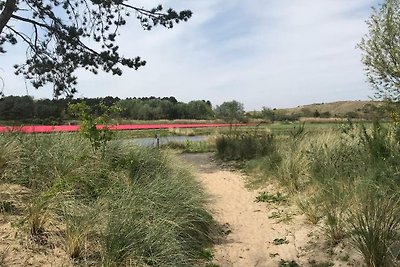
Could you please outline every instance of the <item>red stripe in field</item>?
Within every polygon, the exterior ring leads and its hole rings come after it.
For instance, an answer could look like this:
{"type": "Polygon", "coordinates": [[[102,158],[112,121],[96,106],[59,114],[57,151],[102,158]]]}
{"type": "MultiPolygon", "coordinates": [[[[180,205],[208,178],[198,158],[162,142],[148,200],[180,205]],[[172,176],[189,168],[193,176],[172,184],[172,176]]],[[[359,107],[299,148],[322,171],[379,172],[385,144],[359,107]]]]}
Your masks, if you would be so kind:
{"type": "MultiPolygon", "coordinates": [[[[132,124],[128,125],[110,125],[109,128],[111,130],[144,130],[157,129],[180,128],[195,128],[218,127],[227,127],[231,125],[228,124],[132,124]]],[[[41,133],[64,132],[75,132],[79,130],[79,126],[75,125],[60,125],[56,126],[42,125],[35,126],[0,126],[0,132],[11,132],[34,133],[41,133]]],[[[249,124],[234,124],[232,126],[245,126],[249,124]]],[[[99,125],[98,128],[100,129],[105,126],[99,125]]]]}

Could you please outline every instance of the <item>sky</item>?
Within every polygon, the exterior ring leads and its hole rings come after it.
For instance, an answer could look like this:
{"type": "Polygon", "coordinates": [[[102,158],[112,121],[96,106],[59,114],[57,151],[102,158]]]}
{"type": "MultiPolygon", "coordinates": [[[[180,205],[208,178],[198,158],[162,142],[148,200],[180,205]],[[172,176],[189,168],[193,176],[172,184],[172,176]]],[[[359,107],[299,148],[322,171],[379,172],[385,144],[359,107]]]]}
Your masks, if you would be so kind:
{"type": "MultiPolygon", "coordinates": [[[[188,22],[179,24],[170,30],[160,27],[155,28],[151,31],[144,31],[138,22],[132,17],[121,31],[117,40],[123,55],[131,57],[140,56],[147,61],[147,65],[139,70],[123,69],[124,73],[121,77],[103,73],[97,75],[81,70],[77,70],[78,82],[76,97],[90,97],[117,96],[121,98],[153,96],[159,97],[174,96],[180,101],[187,102],[194,100],[210,100],[215,106],[227,101],[235,100],[243,103],[246,110],[259,110],[263,107],[276,108],[293,107],[306,104],[348,100],[368,100],[374,93],[366,80],[361,59],[362,51],[356,48],[361,39],[368,31],[365,21],[369,18],[373,6],[377,7],[383,0],[255,0],[248,1],[238,0],[165,0],[136,0],[127,2],[150,9],[158,4],[178,10],[189,9],[193,11],[193,16],[188,22]]],[[[13,74],[13,65],[25,61],[25,49],[15,47],[8,49],[8,54],[0,55],[0,76],[4,81],[4,95],[31,95],[37,99],[52,97],[52,89],[48,87],[37,90],[21,77],[13,74]]]]}

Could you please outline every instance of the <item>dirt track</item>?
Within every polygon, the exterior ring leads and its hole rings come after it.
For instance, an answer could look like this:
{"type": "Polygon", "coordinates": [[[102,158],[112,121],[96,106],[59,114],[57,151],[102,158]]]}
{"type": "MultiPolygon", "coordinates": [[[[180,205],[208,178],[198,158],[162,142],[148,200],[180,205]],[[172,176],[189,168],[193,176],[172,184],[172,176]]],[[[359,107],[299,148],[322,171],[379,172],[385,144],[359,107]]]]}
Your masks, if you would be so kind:
{"type": "MultiPolygon", "coordinates": [[[[199,178],[211,197],[211,209],[217,222],[225,228],[226,238],[222,239],[215,247],[214,254],[214,263],[221,267],[230,266],[246,267],[256,266],[271,267],[278,266],[281,261],[289,262],[294,261],[301,266],[313,266],[309,263],[335,263],[328,266],[354,266],[358,264],[351,258],[341,261],[342,253],[341,248],[334,248],[332,252],[333,257],[326,255],[327,249],[320,237],[321,232],[318,226],[307,224],[304,215],[296,215],[295,205],[277,205],[270,203],[258,203],[254,201],[261,190],[253,191],[245,187],[245,177],[240,172],[225,170],[219,166],[213,161],[212,154],[207,154],[185,154],[181,156],[182,159],[192,165],[199,178]],[[280,238],[283,244],[276,244],[280,238]],[[280,214],[280,219],[273,215],[280,214]],[[288,218],[287,222],[283,218],[288,218]]],[[[266,192],[276,193],[277,189],[272,186],[265,188],[266,192]]]]}

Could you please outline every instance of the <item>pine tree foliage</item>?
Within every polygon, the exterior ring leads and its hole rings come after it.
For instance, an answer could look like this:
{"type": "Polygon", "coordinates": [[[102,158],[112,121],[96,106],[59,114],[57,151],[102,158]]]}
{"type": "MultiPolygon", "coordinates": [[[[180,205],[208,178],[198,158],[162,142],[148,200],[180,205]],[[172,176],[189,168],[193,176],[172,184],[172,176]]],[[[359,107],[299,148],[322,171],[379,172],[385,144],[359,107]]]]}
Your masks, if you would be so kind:
{"type": "Polygon", "coordinates": [[[26,52],[27,58],[24,63],[15,65],[15,73],[21,75],[32,82],[36,89],[52,83],[55,96],[63,95],[72,96],[76,91],[77,77],[73,74],[76,69],[83,68],[95,74],[100,70],[117,75],[122,75],[122,67],[137,69],[147,62],[139,57],[131,58],[125,57],[119,53],[119,47],[116,42],[120,28],[126,25],[128,17],[135,16],[139,21],[144,30],[150,30],[155,26],[159,25],[169,28],[182,21],[186,21],[193,15],[189,9],[178,12],[172,9],[165,9],[160,5],[150,10],[132,5],[129,0],[0,0],[0,53],[6,53],[6,45],[20,42],[25,44],[27,48],[26,52]],[[90,39],[96,41],[94,47],[88,45],[90,39]]]}

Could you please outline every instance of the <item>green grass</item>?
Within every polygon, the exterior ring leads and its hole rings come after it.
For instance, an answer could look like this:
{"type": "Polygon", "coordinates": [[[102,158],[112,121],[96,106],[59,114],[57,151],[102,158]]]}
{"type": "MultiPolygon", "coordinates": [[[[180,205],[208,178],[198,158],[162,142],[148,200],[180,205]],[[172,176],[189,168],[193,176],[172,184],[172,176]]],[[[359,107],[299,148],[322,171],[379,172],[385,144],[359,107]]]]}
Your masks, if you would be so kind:
{"type": "Polygon", "coordinates": [[[89,261],[98,266],[190,266],[202,260],[202,250],[211,245],[211,235],[214,225],[213,220],[206,208],[207,198],[199,184],[187,169],[176,166],[176,160],[165,151],[127,146],[118,141],[110,143],[106,148],[104,155],[91,149],[90,143],[73,134],[29,135],[0,135],[0,182],[18,184],[28,188],[30,193],[23,226],[37,241],[44,241],[48,238],[60,238],[64,249],[70,257],[78,261],[89,261]],[[54,233],[55,225],[61,232],[54,233]]]}
{"type": "Polygon", "coordinates": [[[272,244],[276,245],[280,245],[289,244],[289,242],[290,241],[286,240],[286,238],[277,238],[273,240],[272,244]]]}
{"type": "Polygon", "coordinates": [[[180,151],[184,153],[198,153],[215,152],[216,150],[214,142],[210,141],[194,141],[186,140],[186,142],[169,142],[165,145],[161,146],[161,148],[164,148],[176,150],[180,151]]]}
{"type": "Polygon", "coordinates": [[[281,259],[278,265],[278,267],[298,267],[300,266],[297,262],[292,260],[293,261],[289,261],[281,259]]]}
{"type": "Polygon", "coordinates": [[[285,203],[288,201],[288,197],[280,192],[278,192],[274,195],[269,194],[265,191],[260,193],[259,194],[256,198],[255,202],[261,202],[274,203],[278,204],[285,203]]]}
{"type": "MultiPolygon", "coordinates": [[[[276,152],[253,158],[245,163],[245,169],[250,176],[256,177],[252,184],[262,185],[274,178],[292,194],[299,196],[298,207],[306,214],[309,221],[314,224],[320,223],[326,240],[332,247],[344,241],[351,241],[352,246],[361,252],[368,267],[383,266],[391,267],[398,266],[398,255],[394,252],[400,245],[398,241],[400,214],[395,206],[399,206],[400,182],[399,178],[400,168],[398,164],[400,160],[400,139],[397,134],[398,130],[395,125],[371,123],[365,126],[358,124],[305,124],[303,130],[301,125],[291,124],[279,124],[268,125],[276,136],[274,139],[276,152]]],[[[261,194],[259,198],[266,201],[270,199],[269,195],[261,194]]]]}
{"type": "Polygon", "coordinates": [[[364,257],[366,265],[369,267],[381,266],[386,267],[396,266],[396,261],[399,255],[398,249],[400,245],[400,194],[391,192],[380,192],[374,187],[369,190],[364,191],[360,198],[357,206],[353,209],[349,211],[349,230],[351,233],[351,240],[353,244],[361,253],[364,257]]]}
{"type": "Polygon", "coordinates": [[[0,201],[0,213],[7,213],[11,214],[15,210],[15,206],[13,202],[9,201],[0,201]]]}

